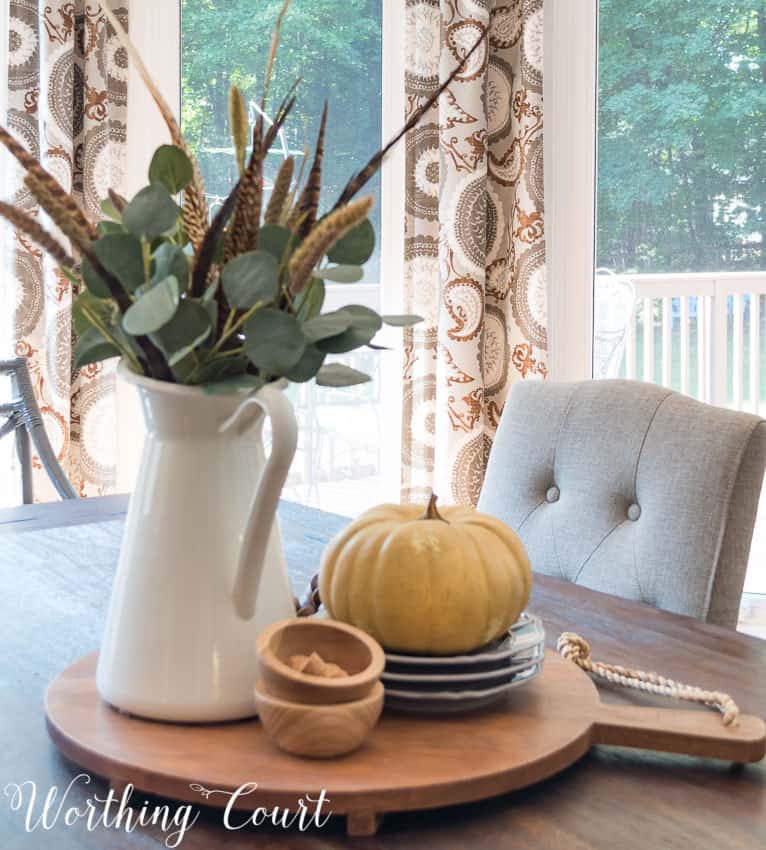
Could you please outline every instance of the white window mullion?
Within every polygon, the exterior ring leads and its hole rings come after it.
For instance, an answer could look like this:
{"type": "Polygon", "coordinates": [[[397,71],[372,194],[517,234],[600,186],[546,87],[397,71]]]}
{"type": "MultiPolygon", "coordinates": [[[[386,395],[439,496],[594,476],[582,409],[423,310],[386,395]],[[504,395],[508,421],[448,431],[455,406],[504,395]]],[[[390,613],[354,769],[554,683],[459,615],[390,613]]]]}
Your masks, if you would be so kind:
{"type": "Polygon", "coordinates": [[[592,377],[592,357],[596,150],[597,49],[597,0],[558,0],[545,6],[544,85],[546,228],[546,258],[548,289],[549,360],[551,378],[558,381],[587,379],[592,377]]]}

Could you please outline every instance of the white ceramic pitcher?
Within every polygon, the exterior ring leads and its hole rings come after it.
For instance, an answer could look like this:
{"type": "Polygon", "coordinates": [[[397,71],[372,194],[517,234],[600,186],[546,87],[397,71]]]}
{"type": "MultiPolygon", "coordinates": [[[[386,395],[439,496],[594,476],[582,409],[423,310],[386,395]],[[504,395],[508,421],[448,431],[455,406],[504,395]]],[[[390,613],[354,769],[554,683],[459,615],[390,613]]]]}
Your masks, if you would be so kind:
{"type": "Polygon", "coordinates": [[[147,429],[137,482],[130,504],[97,673],[97,687],[103,699],[121,710],[149,718],[179,722],[214,722],[255,715],[253,692],[256,676],[255,636],[267,625],[295,614],[280,536],[275,518],[279,497],[297,446],[297,426],[292,407],[280,388],[268,385],[252,396],[206,394],[202,388],[180,386],[137,376],[121,364],[121,376],[138,386],[147,429]],[[261,431],[266,412],[272,423],[272,450],[266,461],[261,431]]]}

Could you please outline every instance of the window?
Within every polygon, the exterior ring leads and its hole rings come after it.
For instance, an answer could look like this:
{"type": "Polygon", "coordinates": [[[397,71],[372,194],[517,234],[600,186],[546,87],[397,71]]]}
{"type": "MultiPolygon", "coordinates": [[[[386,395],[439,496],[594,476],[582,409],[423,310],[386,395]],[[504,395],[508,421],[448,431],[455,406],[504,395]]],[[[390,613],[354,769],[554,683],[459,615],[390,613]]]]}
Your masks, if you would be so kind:
{"type": "MultiPolygon", "coordinates": [[[[308,169],[324,102],[328,101],[329,109],[323,166],[323,200],[329,207],[350,177],[380,145],[382,137],[383,71],[383,0],[317,0],[292,5],[286,17],[264,120],[268,122],[273,108],[299,77],[298,102],[265,163],[266,198],[281,162],[288,154],[296,157],[296,170],[308,169]]],[[[347,363],[374,376],[372,383],[341,390],[317,387],[312,383],[292,386],[289,391],[300,420],[300,445],[283,497],[351,516],[381,499],[385,490],[395,499],[397,483],[383,467],[382,458],[396,448],[387,437],[392,416],[399,415],[384,389],[383,374],[399,368],[399,353],[367,350],[349,354],[347,363]]],[[[252,124],[259,114],[262,80],[279,3],[256,9],[251,0],[183,0],[181,10],[181,111],[183,130],[201,165],[211,208],[221,203],[238,178],[228,119],[228,92],[232,83],[242,88],[252,124]]],[[[361,284],[328,286],[326,309],[356,302],[381,309],[381,202],[372,215],[379,242],[361,284]]],[[[369,187],[380,202],[382,181],[379,174],[369,187]]]]}
{"type": "MultiPolygon", "coordinates": [[[[713,404],[763,414],[766,397],[766,299],[766,5],[760,0],[678,2],[674,0],[565,0],[554,5],[546,22],[546,140],[552,141],[547,156],[549,273],[557,295],[552,300],[553,378],[628,377],[659,383],[713,404]]],[[[766,511],[763,504],[754,539],[746,591],[766,594],[766,511]]]]}

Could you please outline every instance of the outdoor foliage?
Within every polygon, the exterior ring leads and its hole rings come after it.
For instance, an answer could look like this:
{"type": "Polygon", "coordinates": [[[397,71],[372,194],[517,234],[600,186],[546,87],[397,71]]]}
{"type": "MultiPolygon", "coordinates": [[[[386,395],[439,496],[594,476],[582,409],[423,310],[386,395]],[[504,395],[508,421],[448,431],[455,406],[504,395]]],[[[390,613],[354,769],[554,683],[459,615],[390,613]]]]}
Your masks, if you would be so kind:
{"type": "Polygon", "coordinates": [[[744,270],[766,269],[766,2],[761,0],[600,0],[598,207],[597,264],[620,271],[649,272],[744,270]]]}

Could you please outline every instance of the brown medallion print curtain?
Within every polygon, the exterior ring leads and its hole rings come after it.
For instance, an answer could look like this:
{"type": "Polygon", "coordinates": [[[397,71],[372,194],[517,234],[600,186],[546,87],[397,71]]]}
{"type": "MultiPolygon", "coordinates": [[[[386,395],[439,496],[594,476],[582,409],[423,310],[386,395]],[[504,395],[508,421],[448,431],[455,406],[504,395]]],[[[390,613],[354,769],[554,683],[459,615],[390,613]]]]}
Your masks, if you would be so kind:
{"type": "MultiPolygon", "coordinates": [[[[126,140],[127,94],[127,57],[107,23],[98,3],[85,0],[10,0],[8,68],[8,110],[2,121],[65,187],[74,191],[93,218],[100,216],[99,204],[109,187],[120,187],[123,171],[126,140]]],[[[26,356],[49,437],[72,484],[81,496],[108,493],[115,481],[115,417],[113,365],[94,364],[76,373],[72,370],[71,284],[37,248],[16,232],[11,261],[10,285],[14,288],[13,344],[17,355],[26,356]]],[[[17,167],[9,182],[19,189],[13,201],[32,213],[42,215],[23,185],[21,171],[17,167]]],[[[35,496],[39,499],[53,498],[52,488],[36,462],[35,496]]],[[[120,0],[110,5],[127,27],[128,0],[120,0]]]]}
{"type": "Polygon", "coordinates": [[[402,501],[424,501],[432,489],[446,501],[475,505],[482,485],[487,458],[508,390],[513,381],[546,377],[546,310],[543,181],[543,0],[406,0],[406,96],[409,113],[446,78],[481,35],[485,40],[426,120],[407,136],[406,153],[405,310],[425,316],[425,322],[408,330],[405,340],[402,501]]]}

